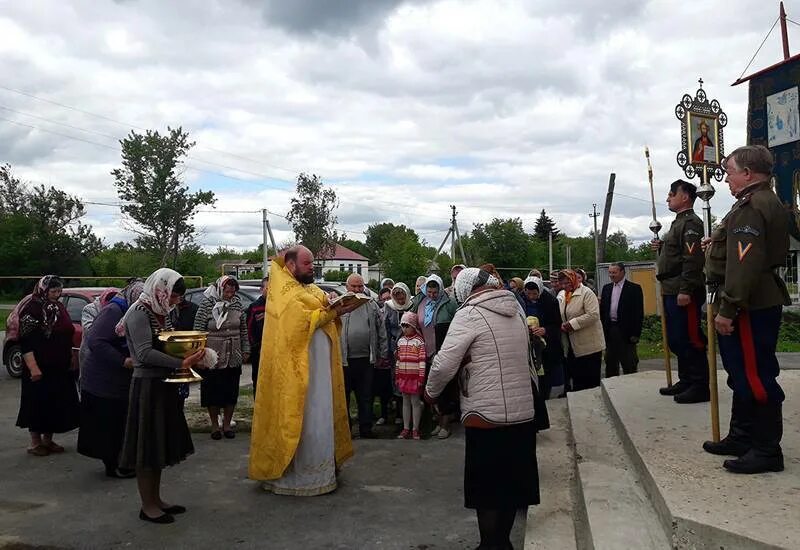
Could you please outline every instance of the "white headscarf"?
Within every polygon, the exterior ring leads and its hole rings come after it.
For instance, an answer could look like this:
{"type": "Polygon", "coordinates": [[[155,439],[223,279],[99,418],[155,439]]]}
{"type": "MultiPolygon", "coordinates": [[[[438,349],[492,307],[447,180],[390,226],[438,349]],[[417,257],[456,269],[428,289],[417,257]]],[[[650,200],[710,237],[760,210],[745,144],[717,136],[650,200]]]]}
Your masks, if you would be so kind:
{"type": "Polygon", "coordinates": [[[409,287],[405,283],[399,282],[392,288],[391,295],[391,299],[384,304],[391,309],[397,311],[405,311],[411,308],[413,295],[412,297],[409,287]],[[406,300],[405,305],[401,306],[395,302],[394,297],[395,291],[402,291],[406,296],[406,300]]]}
{"type": "Polygon", "coordinates": [[[455,289],[456,297],[459,303],[463,303],[471,294],[474,288],[484,286],[499,288],[500,283],[497,278],[485,271],[478,268],[465,268],[458,276],[455,283],[455,289]]]}
{"type": "MultiPolygon", "coordinates": [[[[233,300],[226,301],[223,297],[223,291],[226,284],[233,282],[238,288],[238,282],[235,277],[228,275],[223,275],[216,282],[212,284],[204,291],[204,295],[216,301],[212,309],[212,316],[218,329],[219,329],[226,319],[229,310],[233,300]]],[[[235,293],[234,298],[236,297],[235,293]]]]}

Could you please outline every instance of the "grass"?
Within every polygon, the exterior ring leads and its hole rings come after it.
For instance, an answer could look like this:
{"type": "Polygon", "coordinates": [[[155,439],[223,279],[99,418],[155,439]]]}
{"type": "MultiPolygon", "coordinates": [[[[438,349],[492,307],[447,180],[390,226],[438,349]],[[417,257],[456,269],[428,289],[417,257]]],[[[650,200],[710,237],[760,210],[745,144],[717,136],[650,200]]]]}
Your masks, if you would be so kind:
{"type": "MultiPolygon", "coordinates": [[[[251,429],[254,403],[252,386],[240,387],[239,398],[235,409],[233,418],[236,422],[236,430],[245,433],[249,433],[251,429]]],[[[210,433],[211,429],[210,418],[209,420],[207,409],[201,407],[199,400],[195,401],[187,401],[184,410],[188,425],[191,432],[198,433],[210,433]]],[[[192,388],[193,393],[199,393],[199,385],[196,388],[192,388]]]]}
{"type": "Polygon", "coordinates": [[[6,323],[7,319],[11,312],[11,310],[0,310],[0,331],[5,331],[6,329],[6,323]]]}

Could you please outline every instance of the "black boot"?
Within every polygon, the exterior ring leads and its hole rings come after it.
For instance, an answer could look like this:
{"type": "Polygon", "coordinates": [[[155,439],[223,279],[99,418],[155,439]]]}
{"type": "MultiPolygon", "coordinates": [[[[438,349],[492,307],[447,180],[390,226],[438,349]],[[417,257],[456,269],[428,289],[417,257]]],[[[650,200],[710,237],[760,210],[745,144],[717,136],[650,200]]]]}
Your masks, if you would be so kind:
{"type": "Polygon", "coordinates": [[[707,385],[703,386],[699,384],[693,384],[685,391],[674,396],[675,403],[683,404],[707,402],[710,400],[710,391],[707,385]]]}
{"type": "Polygon", "coordinates": [[[680,379],[678,382],[672,385],[665,387],[660,388],[659,392],[661,395],[670,396],[676,395],[683,392],[689,388],[690,384],[680,379]]]}
{"type": "Polygon", "coordinates": [[[734,394],[733,399],[731,417],[729,431],[728,435],[719,442],[707,441],[703,442],[703,448],[706,452],[717,455],[728,455],[740,457],[747,453],[751,446],[751,434],[753,417],[753,410],[752,403],[739,398],[734,394]]]}
{"type": "Polygon", "coordinates": [[[779,472],[784,470],[784,462],[780,442],[782,435],[782,404],[767,403],[754,405],[754,421],[752,433],[752,447],[741,458],[725,460],[723,466],[729,471],[734,473],[751,474],[767,472],[779,472]]]}

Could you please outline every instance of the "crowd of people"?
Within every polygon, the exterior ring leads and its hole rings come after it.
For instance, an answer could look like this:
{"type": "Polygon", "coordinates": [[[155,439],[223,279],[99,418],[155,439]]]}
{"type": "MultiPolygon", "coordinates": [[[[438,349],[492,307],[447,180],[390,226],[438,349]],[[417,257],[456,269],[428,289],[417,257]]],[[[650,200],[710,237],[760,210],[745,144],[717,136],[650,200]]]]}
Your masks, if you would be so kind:
{"type": "MultiPolygon", "coordinates": [[[[546,283],[538,269],[505,282],[494,265],[452,266],[450,288],[435,274],[417,277],[414,294],[405,283],[383,279],[376,300],[344,302],[314,286],[314,259],[307,247],[295,246],[274,261],[270,276],[262,281],[262,297],[245,310],[237,296],[238,280],[225,275],[208,287],[196,313],[182,298],[187,286],[179,273],[162,267],[145,280],[131,279],[123,289],[109,289],[84,310],[81,353],[72,354],[73,322],[59,299],[64,284],[57,276],[44,276],[19,311],[20,343],[25,364],[17,425],[29,430],[31,456],[65,452],[53,437],[79,427],[78,452],[103,461],[108,477],[136,477],[141,501],[141,520],[168,524],[187,509],[161,498],[161,470],[182,461],[195,450],[182,408],[187,386],[164,383],[174,369],[196,367],[202,371],[201,405],[208,409],[212,439],[235,438],[232,419],[238,398],[242,365],[252,358],[255,401],[248,474],[273,493],[309,496],[334,491],[341,464],[353,455],[352,437],[375,438],[374,426],[397,424],[397,439],[449,438],[457,418],[465,428],[464,506],[476,509],[483,548],[507,548],[516,510],[539,502],[535,433],[550,426],[545,401],[599,385],[604,350],[607,376],[635,373],[644,312],[642,287],[627,279],[624,263],[613,263],[608,271],[610,281],[597,294],[581,270],[551,271],[546,283]],[[165,354],[158,343],[159,333],[186,327],[192,329],[208,333],[206,348],[181,359],[165,354]],[[73,374],[80,359],[80,398],[73,374]],[[350,395],[356,396],[355,419],[351,418],[350,395]],[[379,417],[373,418],[375,398],[379,398],[379,417]]],[[[772,271],[781,263],[787,232],[774,195],[766,183],[773,162],[766,148],[738,148],[725,162],[729,185],[738,202],[711,238],[702,240],[702,224],[691,209],[698,192],[690,182],[674,181],[666,202],[678,216],[663,240],[654,240],[669,346],[678,358],[678,382],[659,391],[682,404],[709,400],[706,341],[699,324],[706,275],[715,290],[715,328],[734,397],[730,432],[722,441],[703,444],[708,453],[738,456],[723,463],[731,472],[752,473],[783,470],[781,404],[785,396],[777,382],[778,366],[774,355],[781,310],[789,295],[772,271]],[[775,239],[774,251],[764,239],[775,239]]],[[[348,292],[365,293],[364,278],[353,272],[345,282],[348,292]]]]}

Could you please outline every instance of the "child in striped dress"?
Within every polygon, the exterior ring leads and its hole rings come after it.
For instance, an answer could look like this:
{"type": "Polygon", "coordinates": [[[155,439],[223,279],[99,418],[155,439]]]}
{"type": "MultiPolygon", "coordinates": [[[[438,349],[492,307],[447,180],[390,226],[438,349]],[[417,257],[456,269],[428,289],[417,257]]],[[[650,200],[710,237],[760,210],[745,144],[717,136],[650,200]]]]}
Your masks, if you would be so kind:
{"type": "Polygon", "coordinates": [[[401,327],[403,334],[397,341],[396,356],[395,378],[396,386],[403,396],[403,429],[397,438],[420,440],[419,428],[423,409],[421,396],[425,386],[426,349],[424,341],[419,331],[418,316],[412,312],[405,312],[401,318],[401,327]]]}

